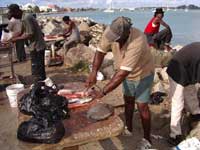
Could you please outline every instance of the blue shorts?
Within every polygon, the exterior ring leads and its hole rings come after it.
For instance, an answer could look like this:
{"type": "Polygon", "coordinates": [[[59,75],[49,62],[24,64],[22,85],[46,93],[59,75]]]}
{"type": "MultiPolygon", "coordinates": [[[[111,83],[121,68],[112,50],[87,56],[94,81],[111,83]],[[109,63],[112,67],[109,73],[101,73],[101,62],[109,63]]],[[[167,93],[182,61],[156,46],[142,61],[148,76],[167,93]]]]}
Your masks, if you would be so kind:
{"type": "Polygon", "coordinates": [[[136,102],[143,103],[148,103],[150,99],[151,89],[153,84],[154,74],[152,74],[138,81],[134,81],[125,79],[123,82],[123,92],[124,96],[130,96],[135,97],[136,101],[136,102]]]}

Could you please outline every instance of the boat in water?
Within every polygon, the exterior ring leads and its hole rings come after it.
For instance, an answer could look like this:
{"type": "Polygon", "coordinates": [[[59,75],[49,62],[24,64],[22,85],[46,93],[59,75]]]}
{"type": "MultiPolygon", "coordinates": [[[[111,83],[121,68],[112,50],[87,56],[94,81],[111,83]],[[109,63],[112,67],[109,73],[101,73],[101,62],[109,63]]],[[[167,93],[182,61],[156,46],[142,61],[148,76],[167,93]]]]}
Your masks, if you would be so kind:
{"type": "Polygon", "coordinates": [[[109,0],[108,5],[109,3],[109,7],[108,8],[104,10],[104,12],[109,13],[113,13],[114,11],[113,7],[112,6],[112,0],[111,1],[109,0]]]}

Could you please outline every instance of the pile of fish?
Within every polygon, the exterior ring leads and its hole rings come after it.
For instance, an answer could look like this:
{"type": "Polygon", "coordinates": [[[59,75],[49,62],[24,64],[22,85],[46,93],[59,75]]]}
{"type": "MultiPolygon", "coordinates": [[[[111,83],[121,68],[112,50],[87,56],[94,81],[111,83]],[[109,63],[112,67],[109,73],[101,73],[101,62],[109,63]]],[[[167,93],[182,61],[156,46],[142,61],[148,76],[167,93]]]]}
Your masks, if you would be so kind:
{"type": "Polygon", "coordinates": [[[92,97],[88,97],[86,92],[76,92],[71,90],[65,89],[60,90],[58,91],[58,95],[62,96],[68,99],[68,107],[71,108],[75,108],[83,106],[92,101],[93,99],[92,97]]]}

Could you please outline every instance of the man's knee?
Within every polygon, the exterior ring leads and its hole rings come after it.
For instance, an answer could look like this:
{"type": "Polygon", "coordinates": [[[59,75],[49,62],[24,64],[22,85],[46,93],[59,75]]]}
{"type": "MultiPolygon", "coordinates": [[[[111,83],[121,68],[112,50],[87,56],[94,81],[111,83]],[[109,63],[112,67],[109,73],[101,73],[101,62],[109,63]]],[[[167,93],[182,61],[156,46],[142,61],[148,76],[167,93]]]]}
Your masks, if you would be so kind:
{"type": "Polygon", "coordinates": [[[144,113],[149,112],[149,108],[148,103],[137,103],[137,105],[139,112],[144,113]]]}
{"type": "Polygon", "coordinates": [[[172,34],[171,29],[167,28],[163,30],[165,31],[165,33],[170,36],[172,37],[172,34]]]}

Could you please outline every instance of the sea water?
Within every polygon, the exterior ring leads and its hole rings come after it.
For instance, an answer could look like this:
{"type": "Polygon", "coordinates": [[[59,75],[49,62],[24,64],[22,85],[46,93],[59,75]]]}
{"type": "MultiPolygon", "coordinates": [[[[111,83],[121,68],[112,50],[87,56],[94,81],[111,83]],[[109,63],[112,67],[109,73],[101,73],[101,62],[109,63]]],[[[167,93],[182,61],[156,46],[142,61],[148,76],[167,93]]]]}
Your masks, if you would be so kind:
{"type": "MultiPolygon", "coordinates": [[[[175,10],[170,10],[165,12],[163,20],[168,24],[169,24],[173,33],[173,38],[171,42],[173,46],[180,44],[180,45],[184,45],[188,44],[192,42],[200,41],[200,10],[188,10],[190,11],[186,12],[184,10],[180,10],[174,11],[175,10]]],[[[99,23],[110,24],[112,20],[119,16],[124,16],[129,17],[132,19],[133,25],[134,27],[138,28],[143,31],[149,20],[153,17],[154,13],[152,10],[136,10],[132,11],[116,11],[113,13],[108,13],[101,11],[92,11],[78,12],[74,12],[59,14],[50,14],[56,16],[61,16],[68,15],[72,17],[88,17],[99,23]]]]}

